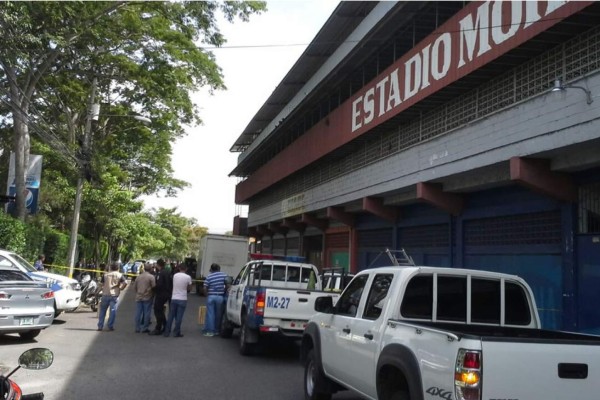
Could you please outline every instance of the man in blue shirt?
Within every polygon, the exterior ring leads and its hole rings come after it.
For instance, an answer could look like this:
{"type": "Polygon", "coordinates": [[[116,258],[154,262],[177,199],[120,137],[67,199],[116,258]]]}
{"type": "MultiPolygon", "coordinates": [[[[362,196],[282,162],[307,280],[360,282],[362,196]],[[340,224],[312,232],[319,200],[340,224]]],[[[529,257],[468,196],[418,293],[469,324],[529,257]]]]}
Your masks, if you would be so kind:
{"type": "Polygon", "coordinates": [[[39,271],[44,271],[44,266],[45,256],[40,254],[34,264],[34,267],[39,271]]]}
{"type": "Polygon", "coordinates": [[[210,272],[205,280],[204,284],[207,294],[207,311],[205,327],[203,334],[205,336],[213,336],[218,335],[220,328],[222,312],[222,308],[224,304],[224,296],[227,289],[226,284],[227,275],[220,271],[220,266],[214,262],[210,268],[210,272]]]}

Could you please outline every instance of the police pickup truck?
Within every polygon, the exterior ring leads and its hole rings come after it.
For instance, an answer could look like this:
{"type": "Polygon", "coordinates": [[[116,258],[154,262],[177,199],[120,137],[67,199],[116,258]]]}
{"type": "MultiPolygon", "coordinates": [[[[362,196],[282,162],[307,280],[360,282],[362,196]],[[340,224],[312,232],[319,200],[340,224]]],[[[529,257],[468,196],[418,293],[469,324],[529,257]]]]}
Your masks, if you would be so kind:
{"type": "MultiPolygon", "coordinates": [[[[318,269],[314,265],[303,263],[301,257],[279,257],[264,255],[260,256],[254,255],[255,259],[247,263],[232,283],[228,293],[225,314],[222,319],[220,333],[221,337],[228,338],[232,336],[234,328],[240,328],[239,343],[239,352],[244,355],[249,355],[255,352],[259,339],[265,341],[274,336],[291,340],[299,340],[310,317],[315,313],[314,309],[315,299],[324,295],[318,269]]],[[[337,298],[340,294],[330,293],[328,295],[337,298]]]]}
{"type": "Polygon", "coordinates": [[[600,336],[542,330],[532,291],[525,281],[516,276],[486,271],[448,268],[410,266],[406,267],[390,266],[361,271],[352,280],[335,304],[329,297],[319,297],[315,303],[316,314],[309,321],[302,339],[301,358],[304,363],[304,390],[306,399],[330,399],[337,390],[349,389],[368,399],[436,400],[563,399],[573,398],[596,399],[600,390],[600,336]]]}

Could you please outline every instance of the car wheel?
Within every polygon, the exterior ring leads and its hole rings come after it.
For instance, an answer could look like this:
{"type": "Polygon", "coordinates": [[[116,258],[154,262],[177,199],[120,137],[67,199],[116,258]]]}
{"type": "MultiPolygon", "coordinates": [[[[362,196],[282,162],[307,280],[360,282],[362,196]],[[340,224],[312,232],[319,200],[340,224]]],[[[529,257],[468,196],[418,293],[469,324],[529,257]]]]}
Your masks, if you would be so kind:
{"type": "Polygon", "coordinates": [[[328,379],[324,375],[317,362],[314,350],[310,350],[306,358],[304,377],[304,384],[305,400],[329,400],[332,398],[332,394],[325,391],[323,387],[325,386],[328,379]]]}
{"type": "Polygon", "coordinates": [[[31,340],[38,336],[40,334],[41,330],[37,329],[39,330],[34,330],[23,332],[19,332],[19,336],[24,339],[29,340],[31,340]]]}
{"type": "Polygon", "coordinates": [[[248,336],[250,333],[250,328],[248,328],[245,320],[247,316],[243,315],[241,321],[239,340],[239,350],[240,354],[245,355],[249,355],[253,354],[255,347],[255,343],[248,343],[248,336]]]}
{"type": "Polygon", "coordinates": [[[228,320],[226,311],[221,319],[220,336],[221,338],[225,338],[227,339],[232,337],[233,332],[234,328],[232,323],[228,320]]]}
{"type": "Polygon", "coordinates": [[[59,311],[56,306],[56,301],[54,304],[54,318],[57,318],[62,312],[63,311],[59,311]]]}

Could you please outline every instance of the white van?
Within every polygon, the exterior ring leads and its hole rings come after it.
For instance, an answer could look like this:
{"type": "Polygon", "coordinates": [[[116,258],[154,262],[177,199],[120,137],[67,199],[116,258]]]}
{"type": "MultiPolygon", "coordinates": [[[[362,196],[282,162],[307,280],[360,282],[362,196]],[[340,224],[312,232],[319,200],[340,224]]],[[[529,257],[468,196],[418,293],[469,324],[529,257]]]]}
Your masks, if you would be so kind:
{"type": "Polygon", "coordinates": [[[64,311],[71,311],[76,309],[80,305],[81,291],[80,285],[77,280],[64,276],[43,271],[39,271],[26,260],[14,252],[0,249],[0,265],[15,268],[27,274],[33,279],[47,282],[49,287],[53,290],[55,302],[55,317],[64,311]]]}

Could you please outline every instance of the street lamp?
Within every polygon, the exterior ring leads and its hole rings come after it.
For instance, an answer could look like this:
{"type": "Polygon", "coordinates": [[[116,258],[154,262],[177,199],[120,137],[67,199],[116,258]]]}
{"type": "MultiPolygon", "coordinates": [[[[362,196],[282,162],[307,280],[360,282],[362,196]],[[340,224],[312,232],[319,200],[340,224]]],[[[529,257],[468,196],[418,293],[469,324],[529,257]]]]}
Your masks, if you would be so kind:
{"type": "Polygon", "coordinates": [[[568,88],[573,88],[583,90],[586,95],[586,100],[588,105],[593,103],[593,99],[590,90],[582,86],[578,86],[570,84],[564,85],[563,84],[562,79],[558,78],[554,81],[554,85],[551,91],[553,92],[564,91],[568,88]]]}
{"type": "MultiPolygon", "coordinates": [[[[100,114],[100,105],[94,102],[95,95],[97,84],[97,78],[94,77],[90,94],[90,98],[88,104],[88,111],[82,144],[81,151],[86,159],[80,160],[79,165],[80,171],[77,182],[76,195],[68,250],[67,255],[67,259],[69,271],[69,277],[73,276],[76,249],[81,206],[84,179],[84,175],[89,171],[89,162],[88,155],[90,154],[92,126],[92,121],[98,121],[100,114]]],[[[106,114],[105,117],[129,117],[141,122],[146,126],[152,122],[149,118],[137,114],[123,115],[114,115],[106,114]]]]}

